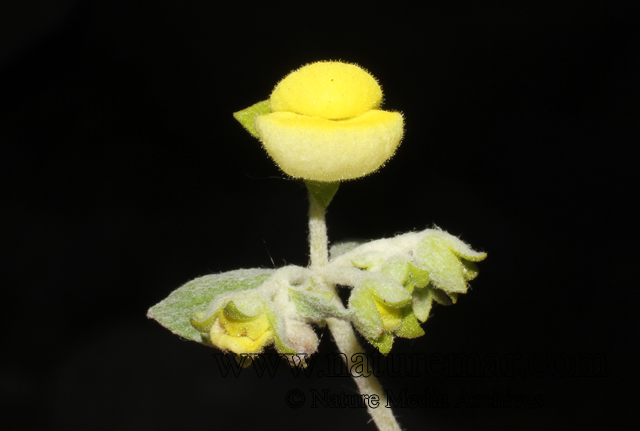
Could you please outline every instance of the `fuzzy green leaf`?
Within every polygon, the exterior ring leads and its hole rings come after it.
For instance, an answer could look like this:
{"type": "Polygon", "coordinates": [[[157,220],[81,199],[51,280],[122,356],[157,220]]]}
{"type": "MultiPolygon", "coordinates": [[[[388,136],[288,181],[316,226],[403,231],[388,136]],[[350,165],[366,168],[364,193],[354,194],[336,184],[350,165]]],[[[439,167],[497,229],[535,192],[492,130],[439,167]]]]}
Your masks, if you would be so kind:
{"type": "Polygon", "coordinates": [[[271,269],[244,269],[218,274],[209,275],[192,280],[173,292],[165,299],[148,310],[147,317],[154,319],[163,326],[183,338],[202,343],[201,332],[192,326],[190,319],[197,313],[204,313],[211,302],[219,295],[231,292],[249,290],[259,286],[275,271],[271,269]]]}

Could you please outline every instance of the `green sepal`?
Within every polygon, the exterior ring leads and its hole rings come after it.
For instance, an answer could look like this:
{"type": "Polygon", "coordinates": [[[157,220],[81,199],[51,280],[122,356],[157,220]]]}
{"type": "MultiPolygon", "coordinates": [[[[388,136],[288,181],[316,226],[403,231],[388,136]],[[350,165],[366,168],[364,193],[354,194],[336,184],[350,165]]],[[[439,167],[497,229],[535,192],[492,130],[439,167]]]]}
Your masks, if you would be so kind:
{"type": "Polygon", "coordinates": [[[473,262],[466,259],[461,259],[462,266],[463,272],[463,276],[465,280],[470,281],[474,279],[478,276],[479,272],[477,265],[473,262]]]}
{"type": "Polygon", "coordinates": [[[420,260],[420,266],[425,268],[430,273],[431,281],[437,288],[444,290],[445,292],[466,293],[467,289],[466,281],[463,276],[462,264],[457,256],[449,249],[448,245],[443,239],[438,236],[432,235],[426,235],[418,247],[416,255],[420,260]]]}
{"type": "Polygon", "coordinates": [[[361,334],[370,341],[378,339],[384,332],[383,322],[378,309],[376,306],[374,297],[372,293],[369,289],[362,286],[356,286],[350,295],[348,307],[353,316],[353,323],[361,334]]]}
{"type": "Polygon", "coordinates": [[[246,291],[247,292],[242,292],[235,296],[228,302],[224,308],[225,312],[231,317],[238,320],[249,320],[258,316],[264,312],[264,306],[265,304],[264,297],[256,292],[246,291]]]}
{"type": "Polygon", "coordinates": [[[298,353],[293,349],[285,345],[281,338],[278,334],[275,334],[274,339],[274,345],[278,353],[285,354],[294,354],[298,353]]]}
{"type": "Polygon", "coordinates": [[[362,283],[353,289],[349,302],[349,309],[353,316],[353,323],[361,334],[367,338],[381,353],[386,354],[390,351],[394,336],[400,336],[404,338],[415,338],[425,334],[411,308],[412,296],[405,288],[389,276],[378,273],[377,276],[365,279],[362,283]],[[398,323],[389,324],[398,319],[398,323]]]}
{"type": "Polygon", "coordinates": [[[422,288],[427,286],[429,284],[430,280],[429,272],[416,266],[409,262],[408,267],[409,269],[408,274],[408,278],[407,282],[413,285],[418,288],[422,288]]]}
{"type": "Polygon", "coordinates": [[[259,102],[243,110],[234,113],[233,115],[236,120],[254,137],[259,138],[259,137],[254,124],[256,117],[267,114],[271,113],[272,111],[270,104],[270,100],[264,100],[266,101],[259,102]]]}
{"type": "Polygon", "coordinates": [[[213,314],[208,318],[204,318],[202,313],[196,313],[196,318],[191,318],[190,321],[191,325],[197,330],[202,333],[208,334],[215,321],[215,320],[219,313],[217,312],[213,314]],[[198,320],[199,317],[202,320],[198,320]]]}
{"type": "Polygon", "coordinates": [[[385,305],[394,308],[402,308],[412,303],[412,296],[405,288],[390,277],[381,276],[380,274],[372,273],[370,277],[368,277],[362,282],[362,286],[368,289],[370,289],[374,296],[385,305]]]}
{"type": "Polygon", "coordinates": [[[431,284],[422,289],[414,290],[413,297],[412,309],[416,317],[420,322],[424,323],[428,318],[432,307],[433,301],[437,302],[442,305],[452,305],[453,295],[455,295],[457,301],[457,294],[453,293],[454,294],[448,294],[436,288],[431,284]]]}
{"type": "Polygon", "coordinates": [[[324,182],[308,180],[305,180],[305,183],[310,194],[313,196],[320,206],[326,209],[329,205],[335,195],[336,194],[340,184],[340,182],[324,182]]]}
{"type": "Polygon", "coordinates": [[[413,298],[412,309],[416,318],[421,322],[425,322],[429,316],[432,305],[433,299],[434,299],[433,290],[427,287],[427,288],[415,290],[413,294],[413,298]]]}
{"type": "MultiPolygon", "coordinates": [[[[458,295],[457,293],[449,293],[448,295],[451,300],[452,304],[456,304],[457,303],[458,295]]],[[[444,304],[447,305],[449,304],[444,304]]]]}
{"type": "Polygon", "coordinates": [[[285,331],[284,326],[284,318],[279,311],[277,311],[271,307],[267,306],[266,311],[267,317],[274,334],[274,345],[278,353],[285,354],[294,354],[298,352],[286,345],[283,339],[283,335],[285,331]]]}
{"type": "Polygon", "coordinates": [[[246,314],[239,310],[235,303],[231,300],[224,308],[224,312],[233,319],[241,321],[245,321],[253,319],[258,314],[250,315],[246,314]]]}
{"type": "Polygon", "coordinates": [[[419,337],[425,334],[424,330],[421,327],[411,307],[407,307],[407,308],[403,310],[403,317],[402,322],[398,328],[394,331],[394,335],[398,337],[411,339],[419,337]]]}
{"type": "Polygon", "coordinates": [[[458,238],[452,235],[442,231],[433,232],[433,236],[437,236],[441,238],[455,255],[462,259],[465,259],[474,262],[478,262],[483,260],[487,257],[487,253],[474,251],[471,247],[458,238]]]}
{"type": "Polygon", "coordinates": [[[165,299],[149,309],[147,317],[154,319],[163,326],[181,337],[204,344],[200,330],[193,326],[191,322],[194,315],[201,317],[205,314],[210,314],[208,318],[203,321],[194,320],[201,329],[210,329],[215,319],[213,315],[220,309],[207,313],[210,304],[222,295],[227,293],[244,291],[258,287],[273,274],[274,269],[245,269],[209,275],[192,280],[174,291],[165,299]]]}
{"type": "Polygon", "coordinates": [[[391,350],[394,339],[393,335],[389,333],[384,333],[377,339],[369,339],[369,341],[372,345],[378,349],[380,353],[384,355],[388,354],[391,350]]]}
{"type": "Polygon", "coordinates": [[[316,320],[322,320],[328,317],[347,318],[347,312],[340,310],[334,305],[329,302],[336,296],[332,292],[313,290],[298,290],[289,288],[289,296],[294,303],[298,312],[304,317],[316,320]]]}
{"type": "Polygon", "coordinates": [[[387,259],[380,270],[380,272],[389,276],[394,280],[400,284],[404,286],[407,281],[409,273],[409,263],[406,259],[400,258],[387,259]]]}
{"type": "Polygon", "coordinates": [[[456,302],[452,302],[453,295],[457,299],[457,293],[450,293],[448,294],[439,289],[436,288],[432,285],[427,286],[431,291],[434,300],[438,303],[442,305],[449,306],[456,302]]]}

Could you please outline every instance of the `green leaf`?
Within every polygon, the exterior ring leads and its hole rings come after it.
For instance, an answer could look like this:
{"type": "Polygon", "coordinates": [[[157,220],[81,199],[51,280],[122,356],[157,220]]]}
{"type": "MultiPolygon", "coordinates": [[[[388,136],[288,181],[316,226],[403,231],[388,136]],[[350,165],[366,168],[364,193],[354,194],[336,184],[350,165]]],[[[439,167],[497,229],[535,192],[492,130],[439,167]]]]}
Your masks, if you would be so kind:
{"type": "MultiPolygon", "coordinates": [[[[173,292],[165,299],[148,310],[147,317],[154,319],[163,326],[183,338],[203,343],[201,332],[192,326],[190,319],[197,313],[204,313],[212,301],[221,294],[252,289],[261,285],[274,271],[273,269],[244,269],[218,274],[209,275],[192,280],[173,292]]],[[[206,326],[205,322],[198,323],[206,326]]]]}
{"type": "Polygon", "coordinates": [[[324,182],[308,180],[305,180],[306,185],[311,195],[315,198],[319,205],[326,209],[329,205],[336,193],[339,187],[340,183],[338,182],[324,182]]]}
{"type": "Polygon", "coordinates": [[[234,113],[233,115],[236,120],[240,122],[243,127],[254,137],[259,138],[254,123],[257,116],[268,114],[272,112],[270,104],[270,100],[264,100],[266,101],[259,102],[243,110],[234,113]]]}

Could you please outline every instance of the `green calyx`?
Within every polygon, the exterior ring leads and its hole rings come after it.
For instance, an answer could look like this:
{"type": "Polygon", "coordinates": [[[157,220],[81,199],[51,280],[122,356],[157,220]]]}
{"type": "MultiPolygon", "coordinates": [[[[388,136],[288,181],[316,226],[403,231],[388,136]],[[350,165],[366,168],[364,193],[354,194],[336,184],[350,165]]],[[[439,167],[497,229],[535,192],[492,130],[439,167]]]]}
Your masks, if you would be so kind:
{"type": "Polygon", "coordinates": [[[255,120],[257,116],[268,114],[272,112],[269,99],[264,101],[259,102],[243,110],[234,113],[233,116],[250,134],[256,138],[259,138],[257,131],[255,127],[255,120]]]}
{"type": "Polygon", "coordinates": [[[477,253],[459,239],[442,231],[432,230],[425,235],[416,251],[416,260],[430,275],[433,286],[449,294],[467,293],[467,281],[474,279],[478,274],[478,269],[474,262],[480,261],[486,258],[486,253],[477,253]]]}
{"type": "Polygon", "coordinates": [[[323,182],[319,181],[305,180],[305,183],[310,193],[316,201],[323,209],[327,208],[335,195],[336,194],[340,184],[340,182],[323,182]]]}
{"type": "Polygon", "coordinates": [[[349,302],[349,309],[353,316],[354,325],[381,353],[386,354],[390,351],[394,337],[415,338],[424,334],[411,308],[412,298],[410,293],[400,284],[387,275],[374,273],[353,289],[349,302]]]}

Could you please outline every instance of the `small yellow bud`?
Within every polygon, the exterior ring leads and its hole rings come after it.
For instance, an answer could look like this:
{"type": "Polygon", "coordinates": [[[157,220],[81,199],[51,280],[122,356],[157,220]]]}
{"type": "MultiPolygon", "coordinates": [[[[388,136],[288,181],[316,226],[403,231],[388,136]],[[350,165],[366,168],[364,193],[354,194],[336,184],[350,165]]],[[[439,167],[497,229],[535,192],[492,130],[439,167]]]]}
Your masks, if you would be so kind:
{"type": "Polygon", "coordinates": [[[210,333],[210,337],[212,344],[221,349],[227,351],[231,351],[237,354],[246,353],[261,353],[266,345],[270,344],[274,340],[274,335],[266,313],[263,313],[251,319],[238,319],[228,315],[224,309],[219,313],[218,318],[211,328],[210,333]]]}

